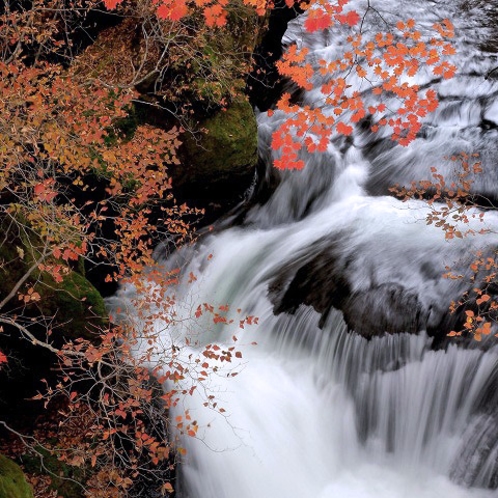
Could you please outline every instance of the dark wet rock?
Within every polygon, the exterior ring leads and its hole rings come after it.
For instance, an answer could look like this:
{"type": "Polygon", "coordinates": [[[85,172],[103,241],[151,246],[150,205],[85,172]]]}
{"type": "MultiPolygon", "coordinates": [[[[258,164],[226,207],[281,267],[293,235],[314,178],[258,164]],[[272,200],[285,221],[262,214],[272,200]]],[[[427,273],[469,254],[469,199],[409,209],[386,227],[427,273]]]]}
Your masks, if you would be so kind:
{"type": "MultiPolygon", "coordinates": [[[[345,233],[338,233],[331,237],[318,240],[303,253],[297,255],[294,261],[279,269],[270,281],[269,297],[274,306],[275,315],[284,312],[294,314],[301,304],[311,306],[321,315],[320,326],[324,324],[332,309],[340,310],[349,329],[367,338],[385,334],[426,332],[434,338],[433,347],[444,347],[449,341],[447,334],[453,330],[462,330],[467,317],[465,312],[472,309],[477,313],[475,302],[479,294],[465,286],[471,286],[464,278],[451,281],[443,278],[443,268],[431,263],[429,255],[414,263],[412,279],[422,279],[427,282],[425,291],[434,295],[430,299],[420,294],[409,278],[403,277],[403,273],[386,276],[375,265],[376,258],[371,249],[362,246],[346,247],[340,240],[347,240],[345,233]],[[445,288],[457,301],[468,291],[466,303],[449,313],[451,298],[437,299],[437,294],[445,288]]],[[[451,342],[462,342],[466,338],[450,338],[451,342]]],[[[492,287],[487,287],[486,292],[494,295],[492,287]]]]}

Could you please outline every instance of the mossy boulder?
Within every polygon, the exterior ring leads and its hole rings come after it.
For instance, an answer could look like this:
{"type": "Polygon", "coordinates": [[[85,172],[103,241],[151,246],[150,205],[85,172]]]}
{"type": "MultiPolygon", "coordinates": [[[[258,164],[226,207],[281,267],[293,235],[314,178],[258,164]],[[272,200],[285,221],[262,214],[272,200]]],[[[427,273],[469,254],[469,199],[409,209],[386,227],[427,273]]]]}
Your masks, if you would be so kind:
{"type": "Polygon", "coordinates": [[[3,455],[0,455],[0,498],[33,498],[33,492],[25,477],[23,472],[17,464],[3,455]]]}
{"type": "Polygon", "coordinates": [[[199,127],[202,131],[196,136],[187,133],[183,134],[182,159],[181,170],[178,175],[180,183],[188,182],[198,184],[205,182],[214,183],[225,182],[235,183],[240,178],[248,175],[252,176],[257,162],[257,126],[255,116],[251,106],[245,98],[240,97],[225,109],[219,110],[212,116],[200,122],[199,127]]]}
{"type": "MultiPolygon", "coordinates": [[[[36,263],[43,249],[43,240],[22,217],[22,213],[15,213],[18,224],[12,223],[12,219],[0,219],[0,228],[7,234],[0,246],[0,301],[5,300],[12,294],[0,311],[4,315],[24,327],[40,341],[46,341],[58,349],[67,341],[75,341],[81,338],[98,342],[100,327],[106,325],[106,313],[103,299],[100,294],[82,273],[84,269],[76,261],[72,266],[49,256],[43,263],[47,265],[57,264],[61,266],[62,281],[58,282],[46,271],[42,271],[36,263]],[[17,292],[13,292],[20,281],[22,283],[17,292]],[[32,294],[36,299],[24,298],[32,294]]],[[[13,325],[3,323],[3,331],[0,335],[0,349],[9,359],[7,367],[0,369],[0,410],[3,419],[13,424],[29,426],[41,408],[41,404],[28,399],[46,390],[46,382],[54,384],[58,371],[58,358],[45,348],[38,346],[26,337],[13,325]]]]}
{"type": "Polygon", "coordinates": [[[93,285],[82,275],[72,270],[69,274],[65,275],[63,281],[58,283],[47,273],[41,275],[40,283],[34,287],[41,294],[40,307],[46,316],[55,316],[58,323],[63,323],[63,333],[65,338],[74,339],[80,337],[91,339],[95,337],[92,328],[104,325],[106,313],[103,298],[93,285]]]}
{"type": "MultiPolygon", "coordinates": [[[[72,340],[81,337],[92,339],[94,335],[91,329],[105,324],[106,320],[105,304],[103,298],[93,285],[82,275],[74,270],[69,270],[68,274],[64,275],[62,282],[57,282],[46,272],[34,271],[32,277],[27,281],[26,286],[33,285],[33,290],[40,295],[40,299],[32,304],[28,304],[24,312],[26,316],[40,316],[40,311],[46,318],[53,317],[53,324],[61,324],[61,328],[58,334],[72,340]]],[[[18,258],[9,260],[9,274],[0,273],[2,280],[0,284],[0,298],[5,297],[18,279],[23,276],[27,269],[26,263],[18,258]]],[[[0,258],[11,251],[5,246],[0,249],[0,258]]],[[[15,298],[12,303],[16,303],[15,298]]]]}
{"type": "MultiPolygon", "coordinates": [[[[94,286],[85,278],[83,266],[78,263],[72,269],[62,261],[45,261],[46,264],[54,263],[61,264],[63,277],[61,282],[56,282],[49,273],[35,268],[18,292],[31,288],[40,295],[39,300],[27,304],[22,315],[34,317],[44,316],[48,319],[53,319],[53,325],[61,325],[59,334],[65,338],[73,340],[79,337],[92,338],[92,326],[105,325],[106,312],[103,298],[94,286]]],[[[37,247],[42,246],[36,232],[27,230],[18,234],[11,230],[11,240],[0,245],[0,299],[5,298],[14,287],[31,269],[38,255],[37,247]]],[[[14,296],[2,311],[8,311],[12,307],[18,306],[19,300],[14,296]]]]}
{"type": "MultiPolygon", "coordinates": [[[[201,9],[195,9],[177,25],[169,27],[167,21],[152,20],[149,15],[142,17],[143,11],[137,11],[117,25],[100,32],[95,42],[73,61],[70,71],[85,78],[91,76],[111,84],[133,84],[142,97],[135,107],[137,120],[168,130],[173,126],[188,129],[180,138],[184,143],[180,151],[181,166],[167,164],[175,189],[175,197],[193,207],[222,206],[225,210],[237,203],[252,181],[257,160],[257,127],[252,107],[244,95],[247,86],[246,80],[253,63],[252,55],[267,29],[268,16],[260,16],[241,0],[233,0],[227,7],[226,25],[216,29],[206,29],[204,16],[201,9]],[[150,34],[159,31],[172,33],[170,37],[157,37],[150,34]],[[134,66],[138,72],[129,72],[134,66]]],[[[135,121],[121,122],[121,129],[132,134],[135,121]]]]}
{"type": "Polygon", "coordinates": [[[22,464],[28,473],[35,475],[49,475],[51,480],[50,489],[57,491],[57,496],[63,498],[82,498],[85,496],[84,489],[81,483],[88,479],[88,473],[92,471],[84,466],[79,467],[68,465],[63,462],[59,461],[55,455],[51,454],[44,448],[37,446],[36,453],[31,454],[27,454],[21,457],[22,464]]]}
{"type": "Polygon", "coordinates": [[[155,96],[159,98],[159,103],[177,112],[181,108],[202,109],[209,112],[218,107],[221,101],[230,101],[245,88],[245,79],[252,65],[252,54],[266,30],[267,17],[258,15],[253,7],[248,6],[241,0],[231,0],[227,10],[226,25],[217,29],[207,29],[202,9],[194,9],[179,23],[169,25],[169,21],[153,19],[148,11],[132,8],[120,23],[100,32],[95,41],[72,62],[70,71],[77,76],[96,78],[109,84],[124,85],[132,84],[144,96],[155,96]],[[165,36],[154,36],[160,30],[165,36]]]}

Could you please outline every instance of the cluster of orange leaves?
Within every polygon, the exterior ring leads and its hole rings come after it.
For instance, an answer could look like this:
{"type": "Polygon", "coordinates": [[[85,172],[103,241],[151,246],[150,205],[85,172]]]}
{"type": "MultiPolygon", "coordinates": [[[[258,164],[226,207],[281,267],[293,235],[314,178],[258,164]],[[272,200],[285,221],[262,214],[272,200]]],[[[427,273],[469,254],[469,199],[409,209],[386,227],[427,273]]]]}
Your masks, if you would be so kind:
{"type": "MultiPolygon", "coordinates": [[[[471,219],[477,219],[482,222],[484,218],[484,212],[473,211],[473,206],[471,190],[473,176],[482,172],[481,163],[476,160],[480,155],[476,153],[470,154],[463,152],[445,159],[455,164],[456,180],[450,182],[440,173],[436,167],[431,168],[431,179],[413,182],[409,188],[401,187],[397,185],[389,190],[404,200],[414,199],[426,200],[431,208],[426,217],[427,224],[432,224],[444,230],[446,239],[463,238],[468,235],[475,235],[477,231],[469,227],[463,231],[462,226],[468,226],[471,219]]],[[[483,234],[487,230],[481,229],[478,233],[483,234]]]]}
{"type": "MultiPolygon", "coordinates": [[[[481,163],[477,160],[479,153],[461,153],[444,159],[455,165],[456,180],[448,181],[435,166],[431,168],[431,179],[413,182],[409,188],[395,186],[389,190],[406,201],[411,199],[424,200],[431,208],[426,217],[426,224],[433,224],[444,231],[447,240],[488,233],[488,229],[483,228],[478,230],[469,226],[471,220],[484,221],[486,212],[476,210],[472,192],[473,178],[482,172],[481,163]]],[[[490,335],[498,317],[498,302],[492,296],[492,292],[487,289],[495,283],[498,277],[498,262],[495,256],[485,255],[479,250],[470,266],[470,273],[469,281],[474,287],[450,306],[450,313],[464,310],[465,318],[462,330],[449,332],[448,337],[454,337],[471,334],[476,341],[481,341],[483,336],[490,335]]],[[[458,280],[466,278],[465,272],[456,272],[447,266],[443,278],[458,280]]]]}
{"type": "MultiPolygon", "coordinates": [[[[274,133],[272,140],[272,149],[280,151],[280,157],[274,161],[275,168],[284,169],[302,169],[305,162],[298,157],[301,149],[312,153],[325,151],[331,139],[336,135],[352,135],[354,125],[370,115],[378,120],[371,128],[374,133],[381,127],[389,127],[392,131],[391,138],[404,147],[414,140],[421,126],[421,119],[439,106],[433,89],[422,92],[418,86],[410,81],[424,65],[431,67],[434,75],[444,78],[451,78],[455,73],[456,67],[443,58],[454,54],[454,48],[449,41],[454,35],[452,23],[447,19],[433,25],[434,36],[429,43],[421,41],[421,32],[417,30],[415,20],[398,21],[390,31],[377,33],[373,40],[365,40],[360,29],[352,33],[347,40],[350,46],[336,61],[319,60],[317,69],[307,59],[308,51],[306,47],[299,48],[295,45],[289,47],[277,65],[279,73],[299,87],[308,90],[316,86],[315,78],[322,77],[321,89],[325,101],[318,107],[292,104],[290,94],[284,94],[277,104],[277,108],[290,116],[274,133]],[[383,95],[388,100],[397,99],[396,109],[390,116],[386,115],[386,103],[367,104],[361,92],[352,90],[347,77],[353,72],[370,86],[373,94],[379,101],[383,95]],[[332,113],[322,111],[323,104],[333,109],[332,113]]],[[[338,0],[334,3],[327,0],[317,0],[299,3],[294,0],[286,0],[286,6],[291,7],[296,4],[308,14],[304,26],[308,32],[328,29],[342,24],[353,30],[362,19],[358,12],[347,9],[348,0],[338,0]]],[[[226,24],[229,5],[229,0],[153,0],[158,18],[179,22],[195,11],[202,11],[208,28],[221,28],[226,24]]],[[[243,0],[244,4],[253,8],[261,16],[274,6],[269,0],[243,0]]],[[[105,0],[105,5],[111,9],[115,8],[122,0],[105,0]]]]}
{"type": "MultiPolygon", "coordinates": [[[[484,257],[482,253],[478,252],[474,261],[471,266],[472,274],[471,281],[475,283],[479,282],[480,286],[474,288],[470,291],[464,294],[460,300],[451,304],[450,311],[454,312],[464,306],[470,309],[465,309],[465,320],[462,330],[449,332],[448,337],[456,337],[465,334],[472,334],[475,341],[481,341],[483,336],[489,336],[493,331],[493,324],[496,324],[498,316],[498,302],[490,295],[486,289],[495,282],[498,276],[498,263],[495,257],[484,257]]],[[[455,275],[450,271],[445,275],[449,278],[464,278],[460,275],[455,275]]],[[[498,333],[495,333],[495,337],[498,337],[498,333]]]]}
{"type": "MultiPolygon", "coordinates": [[[[292,103],[290,94],[285,94],[277,104],[277,108],[290,116],[274,133],[272,139],[272,149],[281,151],[280,157],[275,160],[275,167],[282,169],[302,169],[305,163],[298,155],[303,148],[311,153],[325,152],[334,135],[351,135],[355,124],[368,117],[373,117],[377,120],[370,130],[375,133],[382,127],[391,128],[391,138],[404,147],[415,139],[421,127],[421,119],[438,107],[436,91],[430,89],[424,92],[411,80],[423,66],[430,67],[436,76],[450,79],[455,73],[456,67],[443,58],[456,52],[449,41],[454,35],[453,27],[449,19],[433,25],[435,36],[429,44],[422,41],[414,20],[399,21],[391,32],[378,32],[372,40],[365,39],[360,29],[348,37],[349,49],[344,49],[341,57],[333,61],[319,60],[318,67],[308,59],[308,48],[292,45],[277,64],[280,73],[301,88],[310,90],[320,84],[323,101],[317,106],[304,105],[292,103]],[[353,74],[367,85],[378,104],[368,104],[364,93],[353,89],[348,80],[353,74]],[[321,84],[316,82],[317,78],[322,78],[321,84]],[[331,110],[324,112],[324,106],[331,110]]],[[[324,2],[318,2],[319,6],[309,12],[305,25],[308,30],[326,29],[336,23],[354,26],[360,21],[360,17],[355,11],[343,12],[344,1],[334,5],[324,2]]]]}
{"type": "MultiPolygon", "coordinates": [[[[86,85],[74,76],[62,74],[57,66],[46,64],[31,67],[14,62],[10,64],[0,64],[1,88],[4,101],[1,123],[3,131],[0,136],[4,145],[0,152],[0,158],[5,166],[0,175],[0,189],[10,194],[12,201],[7,209],[13,218],[22,216],[36,232],[42,236],[46,257],[39,262],[39,269],[50,272],[56,281],[61,281],[66,264],[95,253],[117,263],[117,269],[112,278],[117,279],[137,271],[152,262],[152,248],[148,242],[157,229],[148,219],[153,206],[170,198],[171,181],[164,164],[178,164],[176,150],[180,144],[177,129],[165,131],[145,125],[139,126],[130,139],[118,129],[119,119],[125,119],[135,93],[97,85],[86,85]],[[83,195],[89,189],[88,178],[93,176],[107,182],[105,198],[88,202],[81,208],[69,194],[68,183],[74,193],[80,191],[83,195]],[[115,235],[119,237],[119,244],[99,237],[99,226],[111,220],[115,225],[115,235]],[[22,175],[23,183],[16,181],[22,175]]],[[[184,237],[189,229],[178,221],[188,210],[184,205],[163,208],[167,229],[184,237]]]]}
{"type": "MultiPolygon", "coordinates": [[[[174,21],[179,21],[196,11],[201,11],[205,20],[206,26],[210,28],[220,28],[226,25],[229,5],[229,0],[152,0],[152,4],[155,6],[156,14],[159,19],[174,21]]],[[[265,15],[272,6],[271,0],[243,0],[244,4],[254,9],[258,15],[265,15]]],[[[105,6],[111,10],[116,8],[124,0],[104,0],[105,6]]],[[[291,7],[295,4],[294,0],[286,0],[287,7],[291,7]]]]}

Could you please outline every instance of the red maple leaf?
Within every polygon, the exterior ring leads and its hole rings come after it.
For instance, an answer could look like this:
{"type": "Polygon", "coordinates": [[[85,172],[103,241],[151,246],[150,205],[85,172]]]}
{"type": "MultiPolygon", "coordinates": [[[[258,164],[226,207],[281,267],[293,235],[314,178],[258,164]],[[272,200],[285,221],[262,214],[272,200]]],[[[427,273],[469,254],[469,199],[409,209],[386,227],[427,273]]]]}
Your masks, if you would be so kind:
{"type": "Polygon", "coordinates": [[[188,14],[188,8],[184,0],[177,0],[173,2],[166,2],[160,5],[157,10],[157,16],[161,19],[169,19],[173,21],[178,21],[184,17],[188,14]]]}
{"type": "Polygon", "coordinates": [[[331,26],[332,22],[330,15],[323,11],[324,10],[314,10],[309,13],[309,15],[305,21],[304,26],[308,32],[312,33],[318,30],[322,30],[327,28],[331,26]]]}
{"type": "Polygon", "coordinates": [[[356,25],[360,20],[360,18],[359,14],[355,11],[350,11],[345,14],[337,15],[337,20],[342,24],[347,24],[352,27],[356,25]]]}
{"type": "Polygon", "coordinates": [[[118,4],[119,4],[123,1],[121,0],[104,0],[104,4],[105,6],[108,10],[112,10],[116,8],[118,4]]]}
{"type": "Polygon", "coordinates": [[[353,129],[351,126],[347,125],[342,122],[339,122],[336,126],[336,131],[341,134],[346,135],[351,135],[352,131],[353,133],[353,129]]]}

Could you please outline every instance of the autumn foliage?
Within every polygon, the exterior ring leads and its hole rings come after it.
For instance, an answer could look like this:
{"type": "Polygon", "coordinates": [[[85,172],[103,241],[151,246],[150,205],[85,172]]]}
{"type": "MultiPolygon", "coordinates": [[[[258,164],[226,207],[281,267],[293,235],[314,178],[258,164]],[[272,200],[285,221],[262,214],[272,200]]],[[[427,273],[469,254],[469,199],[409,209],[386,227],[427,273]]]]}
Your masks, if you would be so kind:
{"type": "MultiPolygon", "coordinates": [[[[443,230],[446,240],[459,239],[477,236],[489,233],[490,229],[484,224],[486,213],[472,188],[474,178],[483,172],[478,153],[469,154],[464,152],[445,158],[454,167],[455,179],[449,182],[436,166],[431,168],[431,178],[413,182],[409,188],[394,186],[389,190],[405,201],[412,199],[421,200],[427,203],[429,207],[425,222],[443,230]],[[475,228],[481,224],[480,230],[475,228]],[[475,209],[478,205],[482,209],[475,209]]],[[[457,300],[451,303],[450,313],[463,312],[465,318],[460,329],[450,331],[448,337],[472,336],[474,340],[479,341],[493,333],[498,337],[494,329],[498,316],[498,303],[495,298],[494,289],[498,275],[498,263],[495,253],[485,253],[481,250],[476,250],[468,272],[456,271],[448,265],[443,277],[447,279],[465,281],[470,289],[457,300]]]]}
{"type": "MultiPolygon", "coordinates": [[[[0,222],[2,229],[0,268],[4,275],[17,275],[0,294],[0,327],[53,354],[59,375],[58,383],[35,395],[49,408],[55,399],[65,400],[58,412],[62,419],[58,443],[47,446],[66,463],[93,469],[84,486],[88,497],[127,496],[141,476],[160,483],[163,494],[173,493],[173,486],[164,475],[173,467],[175,450],[161,431],[168,425],[195,438],[198,423],[186,413],[173,421],[165,421],[165,410],[175,405],[182,396],[188,396],[212,374],[218,361],[229,362],[240,356],[235,343],[225,350],[212,343],[187,365],[175,348],[165,352],[161,364],[151,372],[146,366],[157,352],[158,333],[152,324],[159,319],[166,329],[176,323],[174,289],[182,269],[166,270],[154,260],[153,249],[162,239],[178,247],[194,238],[188,221],[200,213],[174,201],[168,168],[179,167],[180,121],[161,128],[135,120],[134,112],[141,86],[150,80],[169,88],[160,95],[167,98],[172,96],[167,74],[174,74],[175,62],[189,60],[187,86],[214,73],[199,52],[206,35],[222,37],[233,8],[230,0],[156,0],[141,2],[104,1],[105,8],[130,19],[141,18],[151,34],[143,43],[143,61],[126,74],[117,72],[105,80],[94,55],[90,65],[78,51],[74,33],[84,17],[103,7],[97,2],[77,2],[70,7],[58,0],[34,1],[28,8],[13,3],[1,15],[0,106],[0,222]],[[58,313],[47,313],[47,295],[66,293],[79,302],[87,301],[63,285],[82,278],[82,267],[97,267],[106,264],[106,281],[131,285],[138,291],[132,302],[142,326],[139,335],[131,324],[108,325],[106,316],[79,336],[63,337],[68,324],[58,313]],[[205,26],[187,25],[188,17],[201,15],[205,26]],[[174,46],[184,55],[167,58],[180,34],[183,42],[174,46]],[[163,391],[162,384],[177,386],[181,380],[183,387],[163,391]],[[189,51],[183,40],[191,40],[197,49],[189,51]],[[80,432],[74,433],[75,419],[80,421],[80,432]],[[153,402],[162,399],[159,413],[153,402]]],[[[277,65],[280,74],[301,89],[321,88],[322,102],[315,106],[296,103],[285,93],[274,108],[287,116],[280,128],[274,133],[272,147],[282,153],[274,165],[278,168],[301,169],[304,165],[299,152],[322,153],[334,137],[352,135],[355,126],[369,116],[374,117],[371,129],[374,133],[381,127],[390,128],[393,140],[406,146],[420,130],[420,120],[438,107],[435,92],[422,90],[411,80],[423,66],[439,77],[450,78],[456,69],[447,59],[452,53],[453,28],[449,19],[433,26],[435,38],[428,44],[421,41],[415,20],[406,19],[368,39],[361,30],[363,13],[348,9],[348,2],[316,0],[298,5],[307,12],[305,27],[310,33],[334,27],[349,30],[348,45],[336,60],[310,62],[306,49],[291,45],[277,65]],[[369,88],[368,99],[349,82],[360,79],[369,88]],[[388,111],[393,99],[397,102],[394,114],[388,111]]],[[[192,312],[192,320],[207,316],[216,324],[230,324],[227,305],[204,304],[192,312]]],[[[230,79],[219,68],[208,89],[222,108],[230,92],[211,90],[229,86],[230,79]]],[[[243,0],[243,4],[264,17],[273,6],[267,0],[243,0]]],[[[240,316],[240,327],[255,323],[255,317],[240,316]]],[[[207,395],[206,405],[222,412],[215,399],[207,395]]],[[[8,351],[1,351],[0,366],[9,363],[8,351]]],[[[294,7],[294,0],[286,0],[287,9],[294,7]]],[[[479,298],[486,303],[484,290],[479,298]]]]}
{"type": "Polygon", "coordinates": [[[334,22],[351,28],[351,34],[346,38],[349,45],[342,49],[341,57],[331,61],[326,60],[310,61],[306,47],[291,46],[278,64],[280,73],[290,79],[297,87],[305,89],[321,88],[322,98],[318,105],[303,105],[292,101],[290,94],[284,94],[276,107],[290,117],[273,134],[272,149],[281,151],[281,156],[275,162],[275,167],[283,169],[303,169],[304,161],[298,157],[301,149],[311,153],[325,152],[331,139],[338,135],[348,136],[352,134],[355,125],[368,118],[373,122],[370,128],[374,134],[381,128],[391,129],[391,139],[404,146],[414,140],[421,126],[421,119],[438,107],[435,90],[424,91],[416,84],[414,78],[420,70],[430,67],[434,75],[445,78],[452,78],[456,67],[444,58],[455,53],[450,41],[454,35],[452,25],[449,19],[433,26],[435,38],[428,44],[423,42],[414,19],[400,21],[388,31],[375,33],[374,38],[363,36],[359,13],[343,11],[344,1],[337,5],[320,2],[310,11],[304,26],[311,31],[329,28],[334,22]],[[367,87],[369,91],[356,90],[367,87]]]}
{"type": "MultiPolygon", "coordinates": [[[[35,454],[37,444],[69,465],[91,469],[80,484],[87,496],[104,497],[139,494],[133,479],[138,476],[164,486],[165,493],[173,489],[166,472],[175,458],[165,437],[165,423],[153,432],[164,417],[164,410],[158,414],[151,401],[153,376],[124,346],[131,330],[111,325],[92,285],[85,278],[85,268],[104,268],[107,281],[128,282],[147,287],[142,275],[146,269],[160,280],[166,296],[175,278],[154,271],[153,251],[158,241],[167,239],[179,246],[193,237],[186,215],[192,221],[198,212],[175,202],[168,168],[178,166],[179,128],[169,125],[165,130],[136,120],[133,113],[138,92],[128,85],[108,84],[81,73],[71,57],[71,33],[64,31],[77,11],[82,17],[93,5],[80,5],[78,11],[69,10],[61,3],[53,2],[49,11],[38,2],[26,9],[14,5],[2,13],[2,39],[0,69],[1,112],[0,117],[0,224],[3,230],[0,245],[0,331],[2,335],[1,370],[13,376],[20,361],[18,346],[8,338],[24,339],[27,348],[35,347],[52,356],[52,369],[58,369],[58,381],[48,380],[45,389],[30,393],[58,418],[57,438],[38,431],[35,445],[26,440],[35,454]]],[[[174,358],[166,354],[165,361],[175,367],[174,358]]]]}
{"type": "MultiPolygon", "coordinates": [[[[206,84],[190,93],[198,96],[209,89],[210,105],[224,106],[235,85],[225,92],[227,76],[184,44],[194,23],[176,31],[174,20],[151,17],[151,4],[126,5],[122,15],[141,18],[149,32],[143,41],[140,66],[126,71],[102,72],[91,50],[79,55],[73,31],[99,4],[84,2],[69,8],[56,0],[49,7],[38,1],[26,8],[13,5],[3,13],[0,70],[1,111],[0,120],[0,223],[3,231],[0,246],[0,328],[1,336],[0,367],[4,375],[15,375],[16,367],[23,359],[16,340],[24,341],[26,350],[40,349],[39,358],[51,357],[49,380],[40,380],[36,391],[29,393],[48,413],[27,438],[3,419],[0,425],[24,443],[20,451],[14,443],[0,448],[18,457],[26,453],[50,455],[72,468],[83,469],[78,476],[82,493],[91,497],[140,496],[146,486],[166,495],[174,492],[174,460],[185,451],[167,436],[172,430],[195,438],[198,423],[186,412],[169,421],[167,411],[196,390],[215,371],[219,362],[229,363],[242,356],[235,343],[224,350],[214,343],[200,350],[198,358],[184,359],[181,346],[163,347],[153,322],[164,323],[163,333],[175,325],[175,286],[179,281],[181,269],[166,270],[152,255],[162,241],[169,252],[194,239],[192,224],[201,211],[175,202],[169,170],[180,166],[178,154],[182,121],[178,116],[189,116],[189,102],[159,128],[137,117],[137,102],[152,106],[151,99],[144,101],[137,87],[148,79],[161,77],[184,59],[199,63],[186,69],[185,82],[206,78],[206,84]],[[133,327],[134,322],[107,315],[95,288],[85,279],[85,269],[104,274],[106,281],[136,288],[136,294],[129,304],[133,320],[142,321],[142,328],[133,327]],[[161,359],[151,371],[151,356],[160,354],[161,359]],[[173,31],[171,39],[157,35],[173,31]],[[47,428],[47,417],[56,423],[47,428]]],[[[201,319],[218,325],[231,324],[228,305],[205,304],[192,312],[192,321],[201,319]]],[[[204,403],[212,410],[225,411],[208,392],[204,403]]],[[[255,322],[254,317],[239,316],[239,327],[255,322]]],[[[201,46],[207,34],[201,30],[195,43],[201,46]]],[[[52,491],[37,489],[41,496],[53,496],[52,491]]],[[[158,97],[174,95],[158,88],[158,97]]],[[[47,481],[35,478],[38,487],[47,481]]]]}
{"type": "MultiPolygon", "coordinates": [[[[154,444],[153,435],[146,437],[146,420],[151,420],[142,407],[152,399],[144,385],[151,376],[119,346],[129,331],[105,325],[106,316],[92,318],[92,314],[103,314],[103,309],[87,307],[87,330],[81,329],[79,337],[69,334],[71,317],[63,310],[51,311],[50,300],[61,293],[68,294],[67,300],[81,300],[84,307],[87,297],[79,294],[83,280],[76,276],[83,264],[109,264],[108,281],[139,280],[145,268],[155,266],[152,254],[159,233],[184,240],[190,236],[190,229],[181,216],[192,212],[185,206],[177,205],[171,195],[171,182],[165,166],[177,164],[178,130],[165,131],[145,125],[138,125],[130,136],[120,126],[127,116],[135,93],[82,80],[58,66],[45,61],[33,65],[17,60],[1,65],[2,114],[0,120],[2,170],[0,174],[0,189],[2,193],[1,222],[4,234],[2,245],[2,276],[10,288],[3,287],[0,302],[0,324],[7,335],[17,334],[28,342],[52,353],[60,373],[60,381],[35,397],[47,403],[66,395],[68,404],[57,415],[62,418],[60,434],[78,417],[84,430],[54,444],[41,442],[63,461],[74,466],[88,465],[95,470],[85,486],[90,496],[117,496],[132,488],[131,474],[135,473],[144,454],[150,462],[169,466],[169,443],[154,444]],[[129,446],[131,455],[121,462],[119,455],[121,446],[129,446]]],[[[18,360],[5,349],[0,359],[9,367],[18,360]]],[[[163,275],[162,282],[166,290],[168,277],[163,275]]]]}

